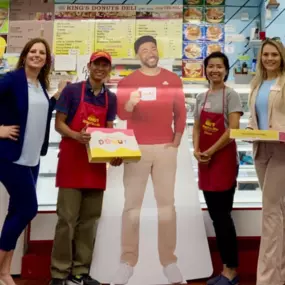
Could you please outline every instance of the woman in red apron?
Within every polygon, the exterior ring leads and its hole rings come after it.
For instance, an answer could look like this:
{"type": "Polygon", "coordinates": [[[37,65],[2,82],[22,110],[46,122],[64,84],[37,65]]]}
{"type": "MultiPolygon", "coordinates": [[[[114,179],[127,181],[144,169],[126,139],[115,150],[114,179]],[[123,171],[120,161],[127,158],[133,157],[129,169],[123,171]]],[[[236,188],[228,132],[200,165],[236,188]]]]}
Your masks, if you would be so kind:
{"type": "Polygon", "coordinates": [[[195,120],[193,131],[194,154],[198,162],[199,189],[203,191],[209,214],[212,220],[216,235],[217,244],[224,267],[222,273],[218,276],[208,281],[207,284],[212,285],[235,285],[239,283],[239,279],[237,274],[238,260],[238,254],[236,233],[234,224],[231,216],[239,164],[236,145],[235,141],[229,139],[229,128],[238,129],[240,117],[243,113],[239,95],[232,89],[224,85],[229,73],[229,62],[227,57],[222,53],[216,52],[211,54],[205,59],[204,64],[207,79],[210,85],[210,89],[206,93],[198,95],[196,99],[195,120]]]}

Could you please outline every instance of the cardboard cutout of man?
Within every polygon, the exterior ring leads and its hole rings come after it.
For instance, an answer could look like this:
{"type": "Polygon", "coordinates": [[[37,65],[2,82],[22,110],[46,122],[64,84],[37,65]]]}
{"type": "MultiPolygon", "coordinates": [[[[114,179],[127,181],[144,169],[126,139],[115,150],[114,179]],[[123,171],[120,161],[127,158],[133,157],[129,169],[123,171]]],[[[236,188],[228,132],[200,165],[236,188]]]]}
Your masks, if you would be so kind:
{"type": "Polygon", "coordinates": [[[184,280],[177,265],[177,258],[175,254],[176,244],[176,215],[174,194],[177,163],[177,153],[186,123],[185,97],[181,80],[176,74],[158,66],[159,57],[156,40],[150,36],[142,36],[135,42],[134,47],[137,56],[141,62],[141,68],[119,82],[117,94],[118,106],[118,115],[121,120],[127,120],[127,129],[133,129],[142,153],[142,159],[137,163],[124,163],[124,175],[125,201],[122,217],[121,256],[121,262],[113,282],[115,284],[127,284],[132,275],[139,258],[139,240],[140,214],[149,175],[151,175],[158,212],[158,247],[160,262],[163,267],[164,274],[171,284],[180,283],[184,280]]]}

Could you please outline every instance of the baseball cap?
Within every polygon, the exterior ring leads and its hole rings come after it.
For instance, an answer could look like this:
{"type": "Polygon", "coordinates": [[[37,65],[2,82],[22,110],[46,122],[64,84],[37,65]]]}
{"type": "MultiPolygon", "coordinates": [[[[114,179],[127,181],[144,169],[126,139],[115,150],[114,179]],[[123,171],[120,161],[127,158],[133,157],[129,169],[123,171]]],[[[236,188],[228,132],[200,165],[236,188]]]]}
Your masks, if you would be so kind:
{"type": "Polygon", "coordinates": [[[112,63],[112,59],[110,54],[104,51],[96,51],[98,52],[94,52],[91,54],[90,61],[91,62],[92,62],[100,58],[103,58],[107,60],[111,63],[112,63]]]}

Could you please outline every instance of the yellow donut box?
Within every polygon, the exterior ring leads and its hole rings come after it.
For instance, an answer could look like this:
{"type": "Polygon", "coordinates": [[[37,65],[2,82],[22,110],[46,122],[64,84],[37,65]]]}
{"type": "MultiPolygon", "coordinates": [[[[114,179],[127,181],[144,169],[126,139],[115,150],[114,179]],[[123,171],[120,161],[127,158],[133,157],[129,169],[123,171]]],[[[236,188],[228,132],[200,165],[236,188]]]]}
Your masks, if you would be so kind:
{"type": "Polygon", "coordinates": [[[86,132],[91,134],[91,139],[87,147],[88,158],[90,163],[105,163],[109,162],[114,158],[121,158],[127,162],[133,162],[141,160],[141,152],[135,136],[133,130],[127,129],[98,128],[87,128],[86,132]]]}
{"type": "Polygon", "coordinates": [[[259,130],[241,129],[231,129],[230,132],[230,138],[235,139],[245,140],[252,141],[280,141],[284,142],[285,140],[285,133],[273,130],[259,130]]]}

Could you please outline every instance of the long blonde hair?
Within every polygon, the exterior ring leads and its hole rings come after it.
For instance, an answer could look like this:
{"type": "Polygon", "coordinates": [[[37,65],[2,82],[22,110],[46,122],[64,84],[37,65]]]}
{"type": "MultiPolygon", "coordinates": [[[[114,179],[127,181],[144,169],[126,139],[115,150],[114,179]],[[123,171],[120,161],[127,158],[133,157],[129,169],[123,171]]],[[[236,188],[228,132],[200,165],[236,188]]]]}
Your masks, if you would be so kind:
{"type": "Polygon", "coordinates": [[[282,43],[275,40],[268,39],[263,42],[258,54],[257,63],[256,74],[252,80],[250,86],[251,84],[251,93],[262,84],[263,81],[267,79],[267,72],[265,68],[262,63],[262,54],[265,46],[268,45],[274,46],[278,51],[280,55],[281,59],[281,63],[279,72],[279,76],[282,77],[282,75],[285,75],[285,49],[282,43]]]}

